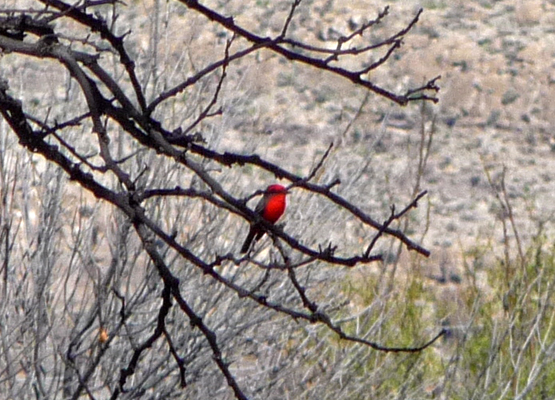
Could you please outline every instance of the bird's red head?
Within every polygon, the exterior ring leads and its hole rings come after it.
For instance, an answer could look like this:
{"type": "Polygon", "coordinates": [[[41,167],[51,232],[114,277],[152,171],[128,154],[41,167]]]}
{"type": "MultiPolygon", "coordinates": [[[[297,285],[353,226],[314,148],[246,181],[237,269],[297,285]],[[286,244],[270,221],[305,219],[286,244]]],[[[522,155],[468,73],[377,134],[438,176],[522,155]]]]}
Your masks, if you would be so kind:
{"type": "Polygon", "coordinates": [[[266,193],[287,193],[287,189],[283,186],[278,184],[274,184],[267,187],[269,188],[266,189],[266,193]]]}

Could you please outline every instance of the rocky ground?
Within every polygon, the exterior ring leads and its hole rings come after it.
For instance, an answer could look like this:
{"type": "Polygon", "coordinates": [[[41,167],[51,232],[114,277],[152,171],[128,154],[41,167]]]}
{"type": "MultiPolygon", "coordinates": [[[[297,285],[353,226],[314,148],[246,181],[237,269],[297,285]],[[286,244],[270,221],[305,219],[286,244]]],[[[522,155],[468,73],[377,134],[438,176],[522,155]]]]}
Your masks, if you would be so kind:
{"type": "MultiPolygon", "coordinates": [[[[429,133],[432,119],[437,119],[432,147],[421,187],[428,190],[431,206],[431,228],[424,242],[431,248],[458,252],[493,238],[495,243],[502,240],[501,217],[508,216],[497,197],[510,202],[520,236],[525,240],[536,233],[540,222],[546,222],[544,228],[550,231],[553,219],[555,184],[551,171],[555,165],[555,104],[552,100],[555,94],[555,2],[535,0],[481,1],[390,1],[389,15],[371,34],[367,40],[376,41],[406,24],[421,7],[425,10],[413,31],[408,35],[400,52],[371,76],[376,84],[400,92],[441,74],[439,103],[428,108],[425,121],[429,133]],[[506,193],[502,193],[501,184],[503,173],[506,193]]],[[[254,151],[264,148],[269,157],[281,162],[293,154],[292,164],[322,151],[330,140],[342,144],[355,156],[375,145],[373,158],[383,167],[375,170],[377,179],[383,183],[385,174],[401,188],[407,183],[408,169],[396,164],[400,160],[407,160],[407,143],[418,144],[421,115],[419,106],[397,107],[373,95],[360,116],[347,133],[344,129],[364,99],[364,93],[342,79],[320,72],[280,68],[280,59],[262,56],[258,66],[249,70],[244,81],[251,100],[243,104],[248,112],[233,118],[234,137],[224,145],[254,151]],[[287,139],[297,146],[287,154],[272,151],[272,146],[287,139]],[[235,139],[258,133],[257,143],[244,148],[245,141],[235,139]],[[387,125],[380,124],[387,115],[387,125]]],[[[306,3],[291,26],[291,35],[320,45],[333,44],[338,32],[347,33],[363,21],[373,17],[387,4],[380,1],[352,1],[347,5],[332,1],[325,4],[335,11],[326,12],[324,4],[306,3]]],[[[284,7],[264,18],[269,31],[277,30],[288,9],[284,7]]],[[[237,21],[246,23],[265,12],[237,9],[237,21]]],[[[343,66],[353,61],[345,60],[343,66]]]]}
{"type": "MultiPolygon", "coordinates": [[[[492,235],[500,239],[500,205],[485,173],[498,185],[504,169],[506,190],[523,238],[535,234],[539,222],[548,222],[544,227],[549,230],[555,209],[555,182],[551,173],[555,164],[555,101],[555,2],[538,0],[400,1],[355,0],[347,2],[329,1],[302,1],[289,28],[290,37],[319,46],[335,47],[339,36],[348,34],[389,5],[389,16],[353,43],[376,43],[406,26],[420,9],[424,10],[418,22],[406,37],[403,47],[386,63],[369,76],[375,84],[400,94],[440,74],[439,103],[429,107],[423,117],[429,134],[433,118],[436,122],[430,154],[420,187],[428,191],[431,206],[430,229],[424,244],[434,248],[468,247],[492,235]]],[[[265,51],[230,67],[226,90],[220,97],[224,109],[223,118],[215,123],[214,135],[207,137],[213,147],[247,153],[256,152],[300,174],[306,173],[333,140],[337,150],[336,157],[348,157],[361,166],[366,158],[372,156],[370,206],[380,206],[387,214],[390,200],[407,202],[410,191],[399,194],[414,175],[414,168],[407,166],[414,158],[420,136],[421,112],[418,104],[400,107],[372,93],[365,104],[366,92],[344,79],[298,64],[288,64],[284,59],[265,51]],[[360,115],[349,125],[363,103],[360,115]]],[[[165,24],[158,44],[160,84],[170,87],[181,82],[221,52],[224,41],[213,43],[221,29],[216,25],[207,25],[204,17],[190,13],[180,3],[166,3],[157,10],[165,24]]],[[[280,32],[290,8],[289,2],[253,4],[243,0],[225,2],[219,10],[233,16],[237,23],[260,34],[273,36],[280,32]]],[[[134,30],[136,41],[129,41],[128,48],[142,69],[151,58],[148,54],[153,51],[149,15],[154,15],[155,4],[145,0],[126,8],[120,24],[134,30]]],[[[377,51],[368,58],[345,58],[339,61],[342,66],[354,68],[364,62],[373,62],[384,54],[377,51]]],[[[33,88],[43,75],[39,73],[26,75],[21,82],[33,88]]],[[[346,183],[351,170],[344,167],[332,169],[346,183]]],[[[182,122],[182,118],[167,119],[169,125],[182,122]]]]}

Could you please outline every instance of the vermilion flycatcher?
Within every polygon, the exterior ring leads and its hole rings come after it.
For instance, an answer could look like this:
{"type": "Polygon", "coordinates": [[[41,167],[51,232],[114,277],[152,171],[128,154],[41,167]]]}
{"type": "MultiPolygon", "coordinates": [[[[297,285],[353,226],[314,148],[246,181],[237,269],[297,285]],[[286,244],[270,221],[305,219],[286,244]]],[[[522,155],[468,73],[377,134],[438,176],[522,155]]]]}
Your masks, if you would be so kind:
{"type": "MultiPolygon", "coordinates": [[[[255,208],[255,212],[265,220],[273,224],[281,217],[285,210],[286,206],[286,199],[287,189],[281,185],[275,184],[269,186],[266,190],[264,195],[255,208]]],[[[241,249],[241,253],[246,253],[253,242],[258,240],[263,236],[264,232],[263,228],[258,224],[251,224],[251,225],[248,235],[241,249]]]]}

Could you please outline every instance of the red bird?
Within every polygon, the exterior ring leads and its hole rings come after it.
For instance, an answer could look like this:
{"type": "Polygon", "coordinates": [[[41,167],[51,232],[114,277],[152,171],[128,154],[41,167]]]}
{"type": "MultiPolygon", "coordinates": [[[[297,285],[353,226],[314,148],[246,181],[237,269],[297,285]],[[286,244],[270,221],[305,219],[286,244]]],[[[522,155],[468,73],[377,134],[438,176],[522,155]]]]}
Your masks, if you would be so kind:
{"type": "MultiPolygon", "coordinates": [[[[281,185],[275,184],[269,186],[266,190],[264,195],[255,208],[255,212],[268,222],[273,224],[278,221],[283,214],[286,207],[286,201],[287,189],[281,185]]],[[[251,225],[248,235],[241,249],[241,253],[246,253],[250,248],[252,243],[258,240],[263,236],[264,232],[263,228],[256,223],[251,225]]]]}

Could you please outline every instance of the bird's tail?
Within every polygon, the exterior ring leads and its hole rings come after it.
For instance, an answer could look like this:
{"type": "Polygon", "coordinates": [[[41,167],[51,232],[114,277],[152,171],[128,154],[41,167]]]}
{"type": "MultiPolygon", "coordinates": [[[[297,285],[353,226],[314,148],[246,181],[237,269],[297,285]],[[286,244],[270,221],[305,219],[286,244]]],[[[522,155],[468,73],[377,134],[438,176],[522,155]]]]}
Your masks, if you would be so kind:
{"type": "Polygon", "coordinates": [[[257,233],[257,229],[253,226],[252,225],[247,236],[243,244],[241,249],[241,253],[246,253],[249,249],[257,233]]]}

